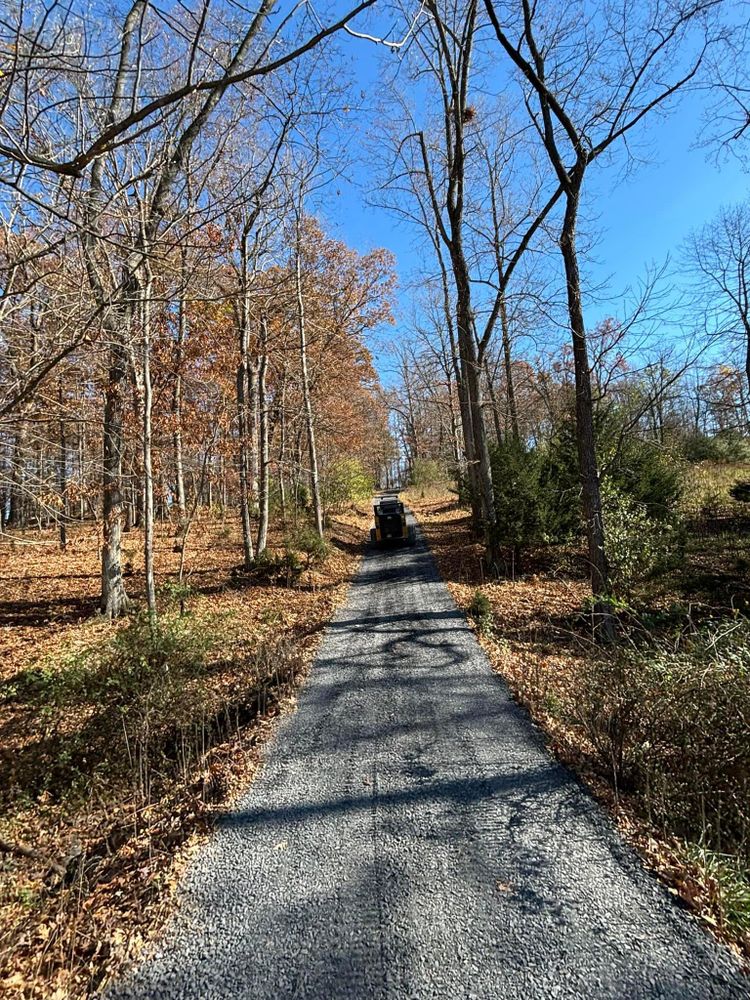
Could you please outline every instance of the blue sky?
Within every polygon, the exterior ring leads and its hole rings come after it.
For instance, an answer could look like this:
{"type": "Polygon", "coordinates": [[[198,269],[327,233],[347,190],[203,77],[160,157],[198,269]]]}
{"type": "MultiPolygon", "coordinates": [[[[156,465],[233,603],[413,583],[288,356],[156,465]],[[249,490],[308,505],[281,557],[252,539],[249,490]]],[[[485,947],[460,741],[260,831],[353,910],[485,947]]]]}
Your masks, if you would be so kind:
{"type": "MultiPolygon", "coordinates": [[[[600,301],[587,307],[587,323],[593,325],[605,315],[618,315],[622,310],[622,295],[627,286],[636,286],[651,266],[662,266],[669,256],[676,267],[680,244],[691,230],[710,220],[721,206],[750,196],[750,176],[733,156],[718,162],[714,151],[695,146],[705,107],[700,94],[686,95],[668,118],[648,120],[638,133],[638,154],[645,160],[624,174],[617,164],[595,163],[588,173],[584,198],[584,213],[591,221],[587,228],[598,237],[592,259],[581,263],[595,285],[606,285],[600,301]]],[[[396,336],[400,327],[408,328],[412,308],[407,283],[420,268],[414,252],[414,234],[387,211],[369,206],[366,199],[372,188],[371,170],[365,161],[353,164],[350,181],[339,181],[323,212],[338,237],[362,252],[381,246],[395,253],[402,287],[398,302],[396,336]]],[[[353,42],[357,89],[369,95],[377,89],[379,51],[366,43],[353,42]]],[[[375,357],[385,382],[390,381],[387,354],[377,349],[375,357]]]]}

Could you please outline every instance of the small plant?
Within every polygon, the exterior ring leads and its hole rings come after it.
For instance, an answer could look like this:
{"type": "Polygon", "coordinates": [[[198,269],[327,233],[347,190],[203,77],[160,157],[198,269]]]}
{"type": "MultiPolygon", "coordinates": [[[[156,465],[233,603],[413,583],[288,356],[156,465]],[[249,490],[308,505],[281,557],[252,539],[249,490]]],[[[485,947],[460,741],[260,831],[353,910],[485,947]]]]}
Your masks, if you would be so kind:
{"type": "Polygon", "coordinates": [[[181,613],[185,614],[185,608],[186,602],[195,595],[193,589],[186,581],[172,580],[166,580],[159,589],[159,595],[161,599],[168,608],[179,607],[181,613]]]}
{"type": "Polygon", "coordinates": [[[589,656],[582,663],[568,712],[581,723],[603,766],[612,776],[617,787],[639,793],[650,821],[716,851],[734,850],[746,858],[750,829],[750,625],[740,617],[733,625],[688,628],[659,644],[646,632],[632,628],[628,645],[613,649],[609,656],[589,656]]]}
{"type": "Polygon", "coordinates": [[[468,609],[468,614],[474,621],[479,632],[486,633],[491,631],[494,623],[494,619],[491,604],[487,596],[480,590],[476,590],[468,609]]]}
{"type": "Polygon", "coordinates": [[[681,880],[684,897],[686,888],[689,901],[698,905],[705,921],[733,937],[746,942],[750,941],[750,864],[741,857],[707,849],[704,844],[687,841],[677,846],[678,857],[688,865],[688,877],[681,880]]]}
{"type": "Polygon", "coordinates": [[[305,567],[308,571],[315,565],[323,562],[329,554],[329,545],[310,524],[300,525],[290,536],[285,539],[285,548],[287,557],[292,563],[297,557],[297,553],[304,555],[306,561],[305,567]]]}

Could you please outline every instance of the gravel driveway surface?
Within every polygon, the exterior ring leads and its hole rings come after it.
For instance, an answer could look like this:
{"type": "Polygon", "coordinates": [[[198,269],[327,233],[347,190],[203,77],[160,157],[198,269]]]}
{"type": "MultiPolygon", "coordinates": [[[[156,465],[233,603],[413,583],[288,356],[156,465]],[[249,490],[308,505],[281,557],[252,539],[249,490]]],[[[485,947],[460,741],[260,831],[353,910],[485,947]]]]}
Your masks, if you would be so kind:
{"type": "Polygon", "coordinates": [[[585,791],[545,750],[543,740],[495,675],[437,573],[433,558],[420,540],[417,547],[369,552],[345,604],[329,627],[296,713],[284,720],[259,776],[191,866],[177,913],[154,953],[107,995],[113,998],[216,998],[342,1000],[553,998],[750,998],[750,988],[733,961],[644,869],[585,791]]]}

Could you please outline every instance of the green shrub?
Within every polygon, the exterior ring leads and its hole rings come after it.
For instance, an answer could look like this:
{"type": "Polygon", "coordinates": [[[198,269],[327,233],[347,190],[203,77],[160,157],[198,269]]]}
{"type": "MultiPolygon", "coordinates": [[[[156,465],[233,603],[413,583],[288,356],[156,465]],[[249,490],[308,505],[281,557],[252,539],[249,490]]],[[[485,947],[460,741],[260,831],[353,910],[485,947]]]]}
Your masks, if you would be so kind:
{"type": "Polygon", "coordinates": [[[683,456],[687,461],[695,463],[704,461],[729,464],[746,462],[750,461],[750,440],[736,431],[724,431],[712,436],[700,433],[691,434],[683,439],[680,444],[680,449],[683,456]]]}
{"type": "Polygon", "coordinates": [[[372,496],[374,489],[374,482],[372,476],[367,473],[361,463],[355,458],[342,458],[333,463],[327,470],[321,485],[321,499],[323,506],[326,510],[339,510],[355,502],[367,500],[372,496]]]}
{"type": "Polygon", "coordinates": [[[686,842],[681,851],[688,864],[697,866],[711,880],[713,891],[711,901],[722,926],[734,934],[747,936],[750,932],[750,863],[732,855],[709,850],[702,845],[686,842]]]}
{"type": "Polygon", "coordinates": [[[192,617],[165,614],[154,620],[145,612],[130,620],[126,626],[118,631],[102,652],[92,656],[91,675],[103,700],[114,699],[123,715],[146,718],[152,710],[160,714],[167,710],[172,720],[191,713],[194,707],[194,700],[190,692],[190,683],[200,675],[205,665],[206,656],[212,645],[211,630],[204,621],[199,628],[192,617]]]}
{"type": "Polygon", "coordinates": [[[140,714],[148,704],[158,707],[178,706],[185,693],[185,684],[199,675],[211,644],[208,627],[197,628],[190,616],[167,614],[155,619],[145,611],[131,619],[105,643],[71,653],[60,662],[33,668],[16,680],[17,695],[41,708],[61,708],[91,703],[103,708],[116,705],[123,718],[140,714]]]}
{"type": "Polygon", "coordinates": [[[558,428],[548,443],[539,450],[539,483],[541,510],[540,514],[544,537],[549,542],[565,542],[580,535],[582,529],[581,496],[579,465],[574,422],[566,419],[558,428]]]}
{"type": "Polygon", "coordinates": [[[127,621],[108,636],[53,663],[21,673],[0,687],[0,697],[32,706],[45,735],[35,752],[34,762],[14,779],[23,785],[6,784],[3,794],[18,794],[17,789],[34,796],[48,791],[56,800],[86,798],[98,784],[130,786],[140,799],[150,801],[154,787],[185,777],[209,748],[263,709],[268,690],[283,683],[299,666],[299,655],[284,637],[251,642],[228,625],[227,616],[194,616],[174,610],[155,619],[144,613],[127,621]],[[216,654],[231,649],[231,673],[216,654]],[[220,684],[215,683],[214,672],[218,667],[228,674],[220,684]]]}
{"type": "Polygon", "coordinates": [[[468,609],[468,614],[475,622],[480,632],[487,632],[491,630],[494,621],[491,603],[485,594],[480,590],[476,590],[468,609]]]}
{"type": "Polygon", "coordinates": [[[442,483],[446,480],[446,471],[439,461],[434,459],[422,458],[415,458],[412,464],[410,479],[410,485],[419,488],[429,487],[442,483]]]}
{"type": "Polygon", "coordinates": [[[285,538],[285,549],[287,558],[293,561],[297,553],[304,555],[306,560],[306,568],[310,569],[313,565],[323,562],[328,556],[330,549],[328,542],[320,536],[313,526],[309,524],[302,524],[292,533],[285,538]]]}
{"type": "Polygon", "coordinates": [[[471,508],[474,500],[469,476],[466,468],[460,467],[455,467],[447,471],[449,478],[455,482],[455,490],[458,500],[458,505],[462,508],[467,509],[471,508]]]}
{"type": "Polygon", "coordinates": [[[188,582],[174,579],[165,581],[158,589],[158,596],[161,602],[169,608],[177,606],[184,613],[186,602],[194,596],[195,592],[188,582]]]}
{"type": "Polygon", "coordinates": [[[520,568],[523,549],[541,540],[543,536],[542,518],[543,512],[542,487],[540,481],[540,466],[537,453],[532,449],[527,449],[519,442],[512,439],[508,439],[494,445],[491,455],[497,538],[499,545],[513,548],[516,568],[520,568]]]}
{"type": "Polygon", "coordinates": [[[297,483],[294,492],[293,490],[292,501],[294,506],[301,511],[306,511],[310,509],[311,505],[311,495],[307,486],[301,483],[297,483]]]}
{"type": "Polygon", "coordinates": [[[750,625],[743,619],[732,625],[714,626],[680,637],[676,644],[658,644],[635,633],[632,647],[613,650],[606,658],[590,658],[584,664],[567,711],[583,724],[604,767],[612,772],[619,787],[639,794],[650,820],[672,833],[719,851],[732,851],[750,859],[750,625]]]}
{"type": "Polygon", "coordinates": [[[621,493],[643,508],[648,517],[653,520],[667,520],[673,517],[683,493],[683,468],[670,452],[655,442],[634,436],[625,436],[621,442],[613,443],[611,437],[605,440],[600,448],[600,461],[604,470],[603,479],[613,485],[621,493]]]}
{"type": "Polygon", "coordinates": [[[615,594],[628,594],[635,584],[666,564],[679,543],[679,536],[672,524],[665,519],[660,521],[649,515],[647,506],[619,488],[611,480],[605,479],[601,485],[602,506],[608,561],[610,568],[612,589],[615,594]]]}
{"type": "Polygon", "coordinates": [[[253,575],[270,579],[281,576],[285,577],[287,583],[298,576],[302,568],[298,552],[287,544],[283,552],[276,552],[266,549],[256,556],[251,571],[253,575]]]}

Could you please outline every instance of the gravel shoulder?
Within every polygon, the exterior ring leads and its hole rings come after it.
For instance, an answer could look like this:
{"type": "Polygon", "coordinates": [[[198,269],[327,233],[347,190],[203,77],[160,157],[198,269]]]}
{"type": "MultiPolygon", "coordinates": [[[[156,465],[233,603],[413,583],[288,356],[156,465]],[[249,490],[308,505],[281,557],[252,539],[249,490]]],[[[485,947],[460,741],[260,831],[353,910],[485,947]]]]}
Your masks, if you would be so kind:
{"type": "Polygon", "coordinates": [[[177,913],[158,946],[135,971],[108,992],[110,998],[304,998],[308,1000],[500,998],[750,998],[750,987],[733,959],[672,898],[623,843],[608,818],[573,777],[546,752],[543,739],[497,677],[439,577],[433,558],[421,540],[416,547],[368,551],[347,601],[330,623],[296,713],[283,722],[262,770],[246,795],[237,802],[187,873],[177,913]]]}

